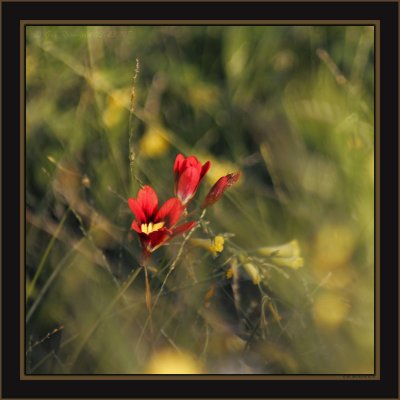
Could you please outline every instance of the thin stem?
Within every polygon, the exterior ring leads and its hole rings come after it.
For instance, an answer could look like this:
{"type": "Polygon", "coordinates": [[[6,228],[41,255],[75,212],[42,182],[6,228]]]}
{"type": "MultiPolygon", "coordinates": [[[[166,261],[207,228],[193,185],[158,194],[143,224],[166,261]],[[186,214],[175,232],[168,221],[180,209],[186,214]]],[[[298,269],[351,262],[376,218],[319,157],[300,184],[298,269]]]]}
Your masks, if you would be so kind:
{"type": "MultiPolygon", "coordinates": [[[[148,311],[148,315],[150,326],[150,334],[152,338],[153,336],[153,331],[152,310],[152,299],[150,285],[149,281],[147,265],[148,261],[148,258],[146,258],[143,264],[143,267],[145,275],[145,279],[146,291],[145,295],[146,305],[148,311]]],[[[153,339],[152,342],[153,344],[153,339]]]]}
{"type": "Polygon", "coordinates": [[[207,210],[203,210],[202,214],[200,216],[198,223],[190,230],[188,234],[184,239],[181,245],[177,255],[175,259],[171,265],[169,270],[163,282],[158,294],[154,303],[153,308],[155,307],[158,301],[158,300],[162,293],[168,279],[174,270],[183,252],[183,249],[185,245],[193,233],[198,227],[200,222],[204,217],[207,210]]]}
{"type": "Polygon", "coordinates": [[[29,285],[27,289],[26,300],[26,304],[30,298],[31,297],[37,281],[42,271],[46,261],[50,253],[56,239],[57,239],[58,235],[62,228],[71,209],[69,208],[68,208],[60,222],[46,249],[41,260],[39,265],[32,280],[29,285]]]}
{"type": "MultiPolygon", "coordinates": [[[[180,248],[176,257],[172,263],[166,276],[159,291],[155,300],[152,307],[152,311],[155,308],[161,295],[162,295],[164,288],[168,279],[174,270],[179,260],[182,255],[184,247],[187,242],[193,233],[198,227],[200,222],[205,216],[206,211],[205,208],[200,216],[198,223],[192,228],[182,242],[180,248]]],[[[150,318],[151,314],[150,314],[145,323],[142,331],[137,343],[136,350],[140,344],[147,326],[150,322],[150,318]]]]}
{"type": "Polygon", "coordinates": [[[34,302],[28,312],[26,316],[26,323],[28,323],[42,299],[45,294],[50,287],[53,282],[64,266],[69,262],[71,257],[75,251],[81,244],[85,240],[84,238],[77,242],[76,244],[64,257],[58,264],[55,268],[36,298],[34,302]]]}
{"type": "Polygon", "coordinates": [[[136,157],[134,145],[134,135],[133,120],[135,108],[136,94],[135,87],[137,78],[140,70],[140,65],[139,60],[140,59],[136,58],[136,62],[135,71],[132,82],[131,95],[130,101],[129,120],[129,124],[128,128],[129,132],[129,137],[128,141],[129,149],[129,162],[131,175],[133,179],[141,185],[143,185],[141,181],[135,173],[134,168],[134,162],[136,157]]]}
{"type": "Polygon", "coordinates": [[[59,332],[64,329],[64,326],[62,325],[57,328],[56,328],[52,331],[47,333],[42,339],[36,341],[35,343],[31,344],[30,345],[26,352],[26,355],[33,350],[33,349],[47,340],[55,334],[59,332]]]}

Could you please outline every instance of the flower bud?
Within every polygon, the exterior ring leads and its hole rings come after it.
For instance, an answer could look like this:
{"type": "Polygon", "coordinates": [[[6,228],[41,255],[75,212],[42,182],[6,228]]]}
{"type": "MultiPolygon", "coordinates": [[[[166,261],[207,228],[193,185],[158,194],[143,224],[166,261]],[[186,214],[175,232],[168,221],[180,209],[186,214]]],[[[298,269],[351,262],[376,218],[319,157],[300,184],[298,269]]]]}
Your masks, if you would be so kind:
{"type": "Polygon", "coordinates": [[[240,177],[240,172],[235,172],[222,177],[218,180],[210,190],[203,202],[202,207],[203,209],[213,204],[219,200],[222,196],[226,189],[230,187],[238,181],[240,177]]]}
{"type": "Polygon", "coordinates": [[[261,281],[261,276],[259,271],[253,263],[248,262],[243,264],[243,267],[252,280],[253,284],[258,285],[261,281]]]}
{"type": "Polygon", "coordinates": [[[186,205],[194,196],[201,181],[210,168],[211,164],[209,161],[202,165],[195,156],[190,156],[186,158],[181,154],[178,154],[175,160],[174,167],[175,195],[179,198],[183,205],[186,205]]]}

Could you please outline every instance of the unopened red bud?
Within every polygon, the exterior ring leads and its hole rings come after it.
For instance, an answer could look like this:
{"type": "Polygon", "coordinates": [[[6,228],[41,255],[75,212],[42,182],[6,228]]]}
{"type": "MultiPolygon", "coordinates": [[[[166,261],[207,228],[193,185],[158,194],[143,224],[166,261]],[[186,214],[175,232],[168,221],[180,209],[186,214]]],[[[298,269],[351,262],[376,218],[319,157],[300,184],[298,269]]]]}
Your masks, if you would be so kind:
{"type": "Polygon", "coordinates": [[[235,172],[222,177],[218,180],[210,190],[203,202],[202,207],[203,209],[213,204],[219,200],[222,196],[226,189],[230,187],[238,181],[240,177],[240,172],[235,172]]]}

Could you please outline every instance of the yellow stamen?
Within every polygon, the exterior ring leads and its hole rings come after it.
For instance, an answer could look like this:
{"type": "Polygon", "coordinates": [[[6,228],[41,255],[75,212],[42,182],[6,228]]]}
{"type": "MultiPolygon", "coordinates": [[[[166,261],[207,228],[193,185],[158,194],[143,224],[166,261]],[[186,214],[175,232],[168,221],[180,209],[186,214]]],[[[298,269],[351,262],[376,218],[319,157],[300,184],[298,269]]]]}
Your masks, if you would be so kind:
{"type": "Polygon", "coordinates": [[[166,223],[162,221],[154,224],[151,222],[150,222],[147,224],[143,223],[142,225],[141,223],[141,231],[146,234],[148,235],[153,232],[155,232],[161,229],[165,224],[166,223]]]}
{"type": "Polygon", "coordinates": [[[211,242],[209,249],[216,257],[217,253],[221,253],[223,251],[224,247],[224,238],[221,236],[219,235],[214,238],[214,242],[211,242]]]}

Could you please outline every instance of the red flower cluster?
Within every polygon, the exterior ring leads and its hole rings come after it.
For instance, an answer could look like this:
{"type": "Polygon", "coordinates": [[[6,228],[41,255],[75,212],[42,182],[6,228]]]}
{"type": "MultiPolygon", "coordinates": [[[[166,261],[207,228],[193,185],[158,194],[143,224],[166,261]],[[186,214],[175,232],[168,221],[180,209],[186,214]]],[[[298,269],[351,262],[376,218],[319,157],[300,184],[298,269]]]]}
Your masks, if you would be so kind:
{"type": "MultiPolygon", "coordinates": [[[[181,154],[177,155],[174,165],[175,191],[176,197],[170,198],[158,210],[158,198],[154,190],[149,186],[145,186],[140,189],[136,199],[132,198],[128,198],[128,204],[136,219],[132,223],[132,229],[138,233],[139,237],[144,253],[148,256],[157,249],[175,236],[183,233],[195,227],[196,221],[187,222],[177,226],[187,205],[194,196],[201,181],[210,168],[211,164],[208,160],[203,166],[194,155],[186,158],[181,154]]],[[[212,205],[223,195],[224,191],[238,181],[241,173],[237,172],[220,178],[208,193],[202,205],[202,208],[212,205]]]]}

